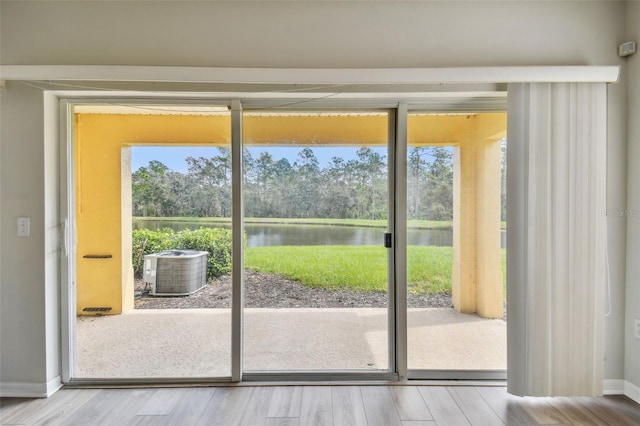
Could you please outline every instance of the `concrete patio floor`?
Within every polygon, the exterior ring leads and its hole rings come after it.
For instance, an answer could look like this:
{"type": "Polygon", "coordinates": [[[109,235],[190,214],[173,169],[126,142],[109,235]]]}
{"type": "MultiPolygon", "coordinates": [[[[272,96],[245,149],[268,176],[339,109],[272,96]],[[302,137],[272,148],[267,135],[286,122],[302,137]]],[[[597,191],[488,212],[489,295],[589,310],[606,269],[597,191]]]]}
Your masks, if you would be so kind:
{"type": "MultiPolygon", "coordinates": [[[[229,309],[178,309],[150,310],[144,309],[120,315],[96,317],[78,317],[76,343],[76,378],[196,377],[221,377],[230,375],[230,328],[231,314],[229,309]]],[[[244,310],[244,371],[323,370],[387,370],[387,309],[373,308],[298,308],[272,309],[256,308],[244,310]]],[[[506,369],[506,321],[483,319],[475,315],[461,314],[452,309],[408,309],[408,364],[410,369],[460,369],[487,370],[506,369]]]]}

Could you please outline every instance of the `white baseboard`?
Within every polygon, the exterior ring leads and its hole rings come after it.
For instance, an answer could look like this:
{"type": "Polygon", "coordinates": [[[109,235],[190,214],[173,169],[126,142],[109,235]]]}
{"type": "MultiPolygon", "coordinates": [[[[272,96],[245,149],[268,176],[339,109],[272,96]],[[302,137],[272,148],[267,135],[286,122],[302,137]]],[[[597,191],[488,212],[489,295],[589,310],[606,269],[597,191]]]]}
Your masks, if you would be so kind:
{"type": "Polygon", "coordinates": [[[60,374],[47,382],[46,387],[47,397],[51,396],[52,395],[58,390],[62,387],[62,383],[60,374]]]}
{"type": "Polygon", "coordinates": [[[47,397],[46,383],[34,383],[12,382],[0,382],[0,397],[16,397],[39,398],[47,397]]]}
{"type": "Polygon", "coordinates": [[[624,388],[624,395],[625,395],[639,404],[640,404],[640,387],[637,386],[633,384],[628,381],[625,381],[624,388]]]}
{"type": "Polygon", "coordinates": [[[625,392],[625,380],[619,379],[605,379],[603,385],[603,395],[623,395],[625,392]]]}
{"type": "Polygon", "coordinates": [[[13,382],[0,382],[0,397],[15,397],[38,398],[45,398],[50,396],[62,387],[60,375],[55,377],[46,383],[35,383],[13,382]]]}
{"type": "Polygon", "coordinates": [[[640,387],[637,386],[628,381],[620,379],[605,379],[603,385],[603,395],[624,395],[628,397],[636,402],[640,404],[640,387]]]}

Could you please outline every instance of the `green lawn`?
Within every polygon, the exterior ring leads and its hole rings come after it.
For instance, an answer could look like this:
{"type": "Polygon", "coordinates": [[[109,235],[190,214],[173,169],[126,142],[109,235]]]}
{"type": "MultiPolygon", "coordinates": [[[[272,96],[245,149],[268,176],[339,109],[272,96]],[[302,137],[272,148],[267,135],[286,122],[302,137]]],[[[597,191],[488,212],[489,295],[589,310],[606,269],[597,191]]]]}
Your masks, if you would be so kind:
{"type": "MultiPolygon", "coordinates": [[[[377,246],[277,246],[277,247],[245,248],[245,267],[256,271],[281,275],[299,281],[304,285],[312,287],[333,288],[348,288],[365,291],[387,291],[387,265],[386,248],[377,246]]],[[[451,293],[451,274],[453,251],[451,247],[411,246],[408,249],[408,279],[410,292],[422,294],[451,293]]],[[[503,258],[503,272],[504,274],[505,250],[502,250],[503,258]]]]}
{"type": "MultiPolygon", "coordinates": [[[[245,248],[245,267],[256,271],[281,275],[299,281],[305,286],[328,288],[348,288],[366,291],[387,291],[387,249],[380,246],[277,246],[275,247],[245,248]]],[[[408,284],[410,292],[422,294],[451,293],[451,275],[453,251],[452,247],[418,246],[409,246],[408,251],[408,284]]],[[[256,223],[298,225],[303,224],[386,228],[387,220],[254,218],[245,218],[245,223],[256,223]]],[[[231,223],[229,218],[156,217],[138,218],[139,219],[184,222],[206,225],[231,223]]],[[[414,220],[408,222],[408,229],[451,229],[452,221],[422,221],[414,220]]],[[[502,273],[506,277],[506,251],[502,249],[502,273]]]]}

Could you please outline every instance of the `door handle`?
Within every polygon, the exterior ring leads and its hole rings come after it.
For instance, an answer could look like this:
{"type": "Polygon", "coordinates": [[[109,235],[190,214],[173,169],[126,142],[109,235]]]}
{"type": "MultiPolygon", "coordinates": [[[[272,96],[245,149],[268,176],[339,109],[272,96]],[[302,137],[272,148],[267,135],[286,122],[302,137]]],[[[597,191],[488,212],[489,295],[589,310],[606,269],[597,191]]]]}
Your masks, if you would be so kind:
{"type": "Polygon", "coordinates": [[[389,248],[391,248],[393,240],[392,235],[391,233],[385,233],[384,236],[384,247],[389,248]]]}

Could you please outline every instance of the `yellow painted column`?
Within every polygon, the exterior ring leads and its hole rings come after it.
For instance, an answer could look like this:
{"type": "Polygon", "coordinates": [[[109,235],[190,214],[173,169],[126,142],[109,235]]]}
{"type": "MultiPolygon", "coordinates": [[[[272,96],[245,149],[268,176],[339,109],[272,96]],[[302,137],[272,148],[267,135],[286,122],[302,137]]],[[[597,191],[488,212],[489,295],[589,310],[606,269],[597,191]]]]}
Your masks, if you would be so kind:
{"type": "Polygon", "coordinates": [[[76,115],[76,165],[75,179],[77,249],[76,272],[77,314],[114,314],[121,313],[123,308],[122,293],[122,264],[124,260],[121,243],[121,201],[120,197],[121,179],[121,158],[120,145],[103,143],[109,134],[107,126],[95,121],[101,116],[90,116],[76,115]],[[97,311],[93,309],[109,309],[105,311],[97,311]]]}
{"type": "Polygon", "coordinates": [[[477,268],[476,277],[476,311],[481,317],[490,318],[502,318],[503,314],[504,292],[501,265],[501,222],[500,218],[501,202],[501,190],[500,159],[501,150],[500,141],[493,136],[489,138],[477,141],[477,178],[476,227],[477,231],[476,246],[476,262],[477,268]]]}
{"type": "Polygon", "coordinates": [[[501,231],[500,210],[501,179],[500,172],[500,141],[506,134],[505,114],[479,114],[468,117],[469,128],[461,136],[454,158],[454,256],[452,276],[452,299],[455,309],[464,313],[474,313],[487,318],[502,318],[504,297],[501,261],[500,235],[501,231]]]}
{"type": "Polygon", "coordinates": [[[477,170],[476,145],[469,128],[460,141],[454,152],[454,182],[453,225],[453,242],[454,254],[452,276],[452,301],[455,309],[464,313],[476,313],[476,272],[477,268],[476,264],[477,252],[476,241],[477,237],[476,218],[476,174],[477,170]]]}

